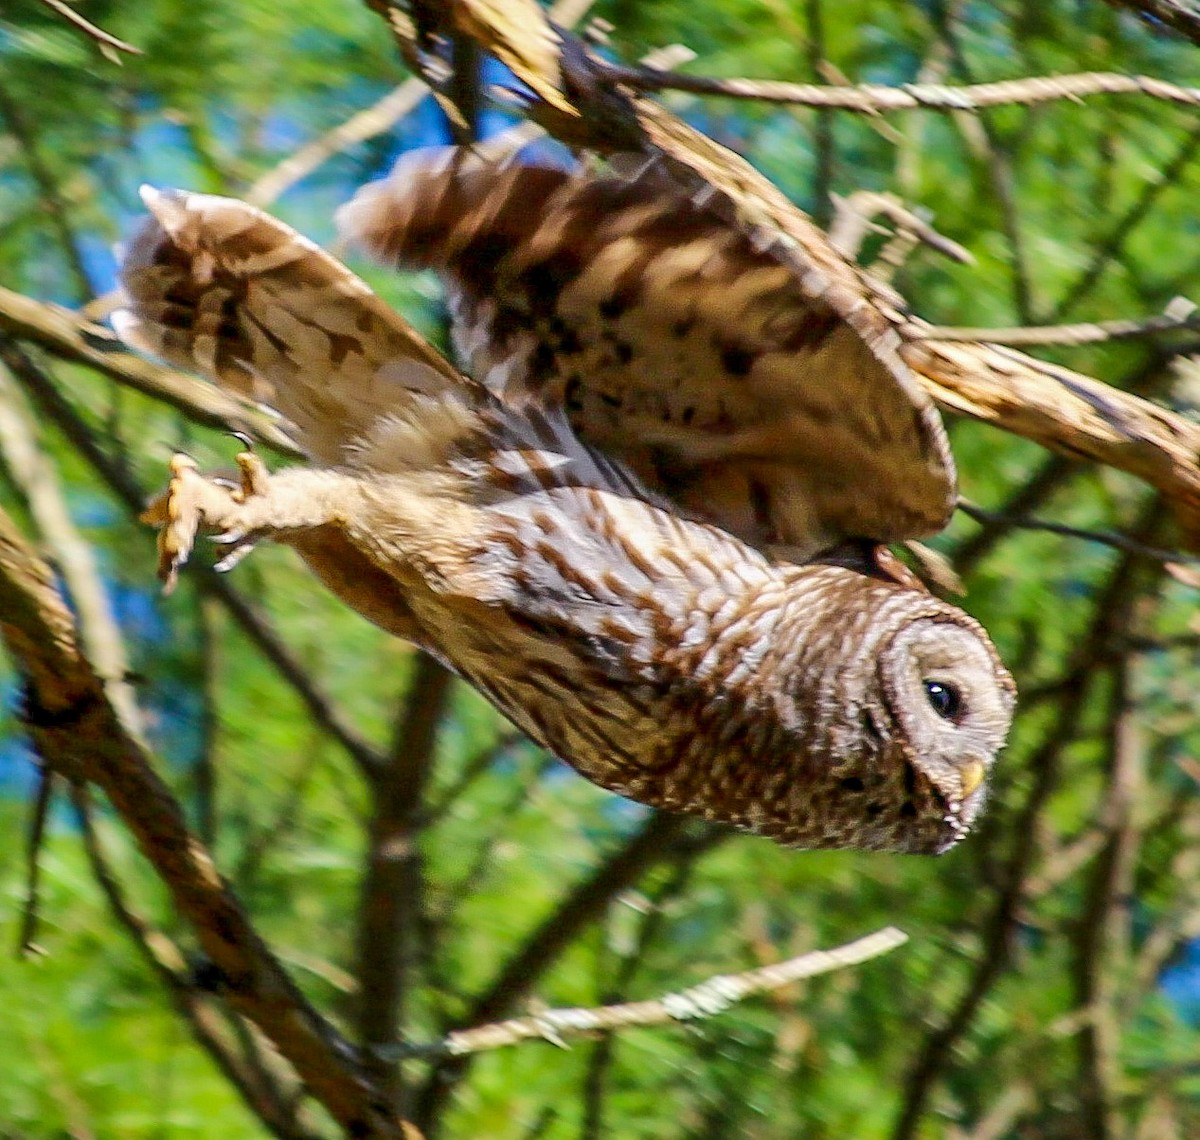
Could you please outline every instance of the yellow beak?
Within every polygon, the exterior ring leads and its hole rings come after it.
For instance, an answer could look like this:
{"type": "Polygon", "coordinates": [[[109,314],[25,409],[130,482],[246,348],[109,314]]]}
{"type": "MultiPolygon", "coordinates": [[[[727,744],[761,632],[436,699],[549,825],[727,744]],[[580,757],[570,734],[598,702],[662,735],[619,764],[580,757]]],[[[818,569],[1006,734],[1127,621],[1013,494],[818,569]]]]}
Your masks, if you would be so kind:
{"type": "Polygon", "coordinates": [[[981,761],[973,760],[963,765],[960,771],[961,790],[964,800],[973,794],[983,783],[986,773],[985,765],[981,761]]]}

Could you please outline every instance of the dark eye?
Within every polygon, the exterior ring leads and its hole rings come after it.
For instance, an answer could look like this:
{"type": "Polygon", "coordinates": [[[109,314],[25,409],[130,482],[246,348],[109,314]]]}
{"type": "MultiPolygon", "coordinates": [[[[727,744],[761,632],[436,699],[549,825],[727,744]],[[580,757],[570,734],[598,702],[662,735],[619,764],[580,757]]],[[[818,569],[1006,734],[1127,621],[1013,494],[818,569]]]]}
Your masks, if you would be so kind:
{"type": "Polygon", "coordinates": [[[962,707],[962,698],[958,689],[952,685],[946,683],[925,679],[923,683],[927,698],[934,711],[944,719],[953,720],[960,714],[962,707]]]}

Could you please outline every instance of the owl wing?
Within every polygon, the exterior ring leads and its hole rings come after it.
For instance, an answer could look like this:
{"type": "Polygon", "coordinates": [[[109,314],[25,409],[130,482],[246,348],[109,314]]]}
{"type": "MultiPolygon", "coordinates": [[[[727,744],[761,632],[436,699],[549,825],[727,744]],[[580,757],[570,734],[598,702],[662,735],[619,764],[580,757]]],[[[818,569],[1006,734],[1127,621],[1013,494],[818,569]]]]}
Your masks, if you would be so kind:
{"type": "Polygon", "coordinates": [[[605,175],[484,157],[446,148],[406,155],[387,179],[364,188],[338,216],[343,232],[382,260],[438,270],[450,287],[456,346],[472,374],[506,400],[562,404],[583,440],[630,465],[647,484],[690,513],[759,546],[782,546],[801,559],[852,536],[888,542],[935,533],[946,524],[955,502],[955,472],[944,430],[932,402],[894,351],[894,335],[857,277],[842,264],[817,265],[775,228],[740,217],[730,197],[674,170],[669,161],[619,155],[605,175]]]}
{"type": "Polygon", "coordinates": [[[120,273],[129,307],[114,316],[114,325],[125,342],[186,369],[202,371],[222,386],[276,409],[286,418],[289,433],[311,458],[328,464],[343,461],[346,447],[369,432],[413,390],[434,392],[470,383],[347,268],[285,224],[237,200],[181,191],[144,189],[143,197],[151,213],[130,242],[120,273]]]}

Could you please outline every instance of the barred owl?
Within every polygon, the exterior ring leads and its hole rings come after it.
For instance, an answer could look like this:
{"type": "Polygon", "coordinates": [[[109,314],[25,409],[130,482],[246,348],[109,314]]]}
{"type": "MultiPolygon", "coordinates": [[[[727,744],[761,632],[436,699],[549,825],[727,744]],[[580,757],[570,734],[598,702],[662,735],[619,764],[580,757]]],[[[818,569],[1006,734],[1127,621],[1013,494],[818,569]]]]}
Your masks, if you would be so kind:
{"type": "Polygon", "coordinates": [[[852,294],[778,256],[778,236],[744,221],[722,195],[685,189],[666,162],[618,162],[601,174],[498,161],[454,150],[412,155],[343,210],[349,237],[392,263],[440,270],[451,289],[454,338],[469,372],[462,375],[344,266],[274,219],[237,201],[178,191],[144,192],[151,214],[132,242],[122,270],[129,307],[114,320],[125,341],[277,409],[309,463],[269,473],[253,451],[240,454],[237,484],[202,475],[187,457],[174,458],[170,488],[146,514],[160,529],[160,571],[171,586],[201,527],[229,546],[226,568],[265,538],[294,547],[324,584],[370,620],[434,653],[526,732],[596,783],[645,804],[724,821],[794,846],[941,852],[964,836],[983,804],[986,779],[1012,720],[1014,687],[982,627],[893,568],[879,544],[940,530],[954,504],[954,469],[938,414],[884,339],[866,334],[852,294]]]}

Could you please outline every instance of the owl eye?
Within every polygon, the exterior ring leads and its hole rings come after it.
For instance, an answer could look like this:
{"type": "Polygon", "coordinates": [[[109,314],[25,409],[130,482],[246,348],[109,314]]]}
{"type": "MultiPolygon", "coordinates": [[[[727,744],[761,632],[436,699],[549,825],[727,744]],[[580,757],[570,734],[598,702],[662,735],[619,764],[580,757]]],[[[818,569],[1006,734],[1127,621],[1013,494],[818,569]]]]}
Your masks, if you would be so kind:
{"type": "Polygon", "coordinates": [[[955,686],[942,682],[926,679],[923,683],[927,699],[935,712],[938,716],[948,720],[956,719],[962,710],[962,700],[961,693],[955,686]]]}

